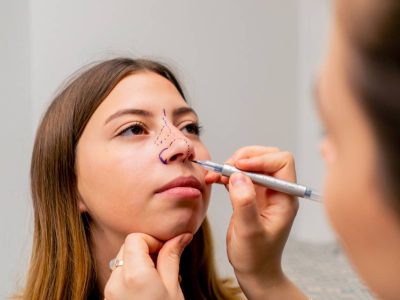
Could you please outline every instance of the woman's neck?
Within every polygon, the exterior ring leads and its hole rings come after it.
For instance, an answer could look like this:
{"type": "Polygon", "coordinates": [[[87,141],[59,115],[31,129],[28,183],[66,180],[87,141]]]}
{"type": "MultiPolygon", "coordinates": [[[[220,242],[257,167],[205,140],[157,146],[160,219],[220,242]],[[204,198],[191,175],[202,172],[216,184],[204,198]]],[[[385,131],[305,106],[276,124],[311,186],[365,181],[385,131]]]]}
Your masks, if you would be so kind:
{"type": "Polygon", "coordinates": [[[109,264],[110,260],[116,257],[124,241],[124,237],[117,234],[113,232],[109,232],[105,230],[97,224],[93,224],[91,227],[91,247],[93,256],[95,261],[95,265],[97,276],[97,284],[100,291],[103,295],[104,288],[111,274],[111,269],[110,271],[109,264]]]}

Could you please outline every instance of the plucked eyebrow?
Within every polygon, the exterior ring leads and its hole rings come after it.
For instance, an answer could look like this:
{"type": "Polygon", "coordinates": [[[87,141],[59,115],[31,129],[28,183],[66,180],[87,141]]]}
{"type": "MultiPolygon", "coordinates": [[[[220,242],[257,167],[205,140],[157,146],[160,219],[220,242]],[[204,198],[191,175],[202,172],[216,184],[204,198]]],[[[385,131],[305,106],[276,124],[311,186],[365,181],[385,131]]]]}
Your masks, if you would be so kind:
{"type": "Polygon", "coordinates": [[[151,117],[154,115],[150,112],[145,110],[139,109],[123,109],[116,112],[109,116],[105,122],[105,124],[109,123],[112,120],[125,115],[136,115],[146,117],[151,117]]]}
{"type": "MultiPolygon", "coordinates": [[[[135,115],[145,117],[154,117],[153,113],[145,110],[139,109],[123,109],[116,112],[111,115],[106,119],[105,124],[109,123],[112,120],[125,115],[135,115]]],[[[173,117],[175,118],[188,114],[193,114],[198,118],[197,114],[192,108],[188,107],[182,107],[175,109],[173,112],[173,117]]]]}
{"type": "Polygon", "coordinates": [[[173,117],[175,118],[179,117],[183,115],[190,114],[194,114],[198,119],[198,115],[197,114],[192,108],[188,107],[182,107],[175,109],[173,112],[173,117]]]}

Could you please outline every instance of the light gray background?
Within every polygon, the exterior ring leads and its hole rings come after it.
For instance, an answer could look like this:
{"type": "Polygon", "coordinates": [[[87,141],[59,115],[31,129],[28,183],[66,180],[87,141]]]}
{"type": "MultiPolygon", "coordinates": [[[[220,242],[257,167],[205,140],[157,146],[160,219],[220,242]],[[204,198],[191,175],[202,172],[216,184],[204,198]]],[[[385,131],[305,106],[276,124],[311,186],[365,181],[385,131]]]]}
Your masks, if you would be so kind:
{"type": "MultiPolygon", "coordinates": [[[[29,193],[29,166],[33,137],[40,118],[56,89],[67,76],[86,63],[118,55],[143,56],[164,60],[175,68],[187,91],[191,103],[198,112],[205,129],[203,138],[215,161],[223,161],[238,147],[251,144],[276,146],[294,153],[297,163],[298,181],[320,189],[323,181],[323,165],[318,152],[320,130],[312,101],[312,85],[326,45],[330,8],[328,0],[301,0],[297,1],[263,0],[256,1],[206,0],[141,1],[123,0],[115,1],[93,0],[80,1],[30,0],[0,1],[0,47],[1,143],[0,170],[1,182],[0,232],[2,267],[0,274],[0,299],[10,294],[23,279],[30,252],[33,216],[29,193]]],[[[335,240],[321,205],[301,199],[301,207],[290,238],[321,243],[335,240]]],[[[231,211],[229,200],[223,187],[215,187],[213,193],[209,215],[213,227],[218,265],[221,275],[233,274],[225,255],[225,233],[231,211]]]]}

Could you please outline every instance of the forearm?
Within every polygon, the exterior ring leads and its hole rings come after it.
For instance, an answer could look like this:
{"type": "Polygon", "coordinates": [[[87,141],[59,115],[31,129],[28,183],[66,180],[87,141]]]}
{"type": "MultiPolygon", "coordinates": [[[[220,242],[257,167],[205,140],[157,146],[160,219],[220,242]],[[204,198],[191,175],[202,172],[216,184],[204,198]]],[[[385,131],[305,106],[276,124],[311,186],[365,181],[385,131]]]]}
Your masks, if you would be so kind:
{"type": "Polygon", "coordinates": [[[274,279],[263,280],[258,280],[254,278],[244,278],[239,276],[237,278],[243,292],[248,300],[280,300],[284,299],[299,300],[309,300],[309,298],[291,281],[283,274],[280,278],[274,279]]]}

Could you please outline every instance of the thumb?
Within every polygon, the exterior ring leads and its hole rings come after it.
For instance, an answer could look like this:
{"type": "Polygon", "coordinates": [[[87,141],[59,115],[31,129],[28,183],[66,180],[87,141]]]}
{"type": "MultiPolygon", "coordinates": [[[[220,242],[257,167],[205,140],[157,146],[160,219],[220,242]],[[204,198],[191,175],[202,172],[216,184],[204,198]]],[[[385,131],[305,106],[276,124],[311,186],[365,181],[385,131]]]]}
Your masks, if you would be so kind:
{"type": "Polygon", "coordinates": [[[174,293],[174,292],[179,285],[178,276],[179,278],[179,272],[180,258],[183,251],[185,247],[189,244],[193,237],[192,233],[186,233],[178,236],[166,242],[159,252],[157,260],[157,269],[159,274],[167,289],[170,294],[174,293]]]}
{"type": "Polygon", "coordinates": [[[256,194],[254,186],[250,179],[242,173],[235,173],[230,177],[229,182],[229,192],[233,208],[234,220],[234,226],[241,231],[249,230],[254,229],[259,230],[260,226],[259,214],[256,199],[256,194]]]}

